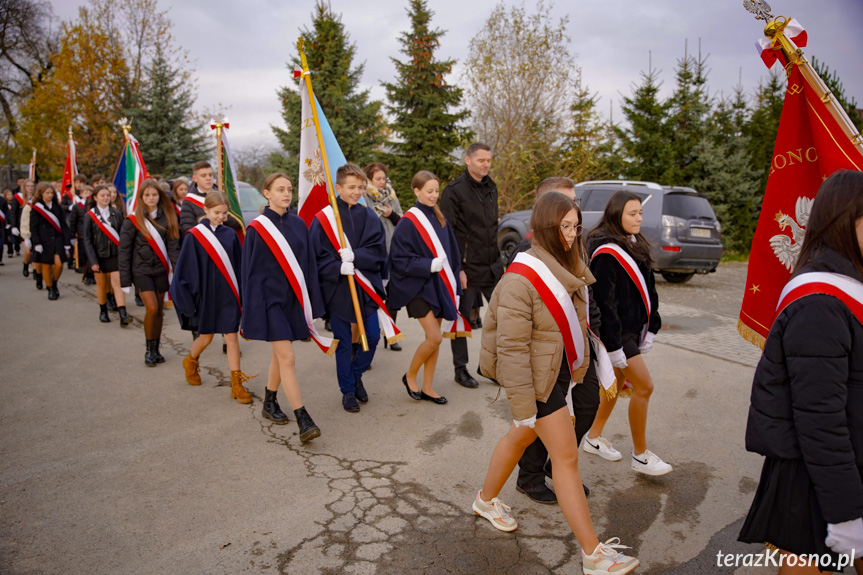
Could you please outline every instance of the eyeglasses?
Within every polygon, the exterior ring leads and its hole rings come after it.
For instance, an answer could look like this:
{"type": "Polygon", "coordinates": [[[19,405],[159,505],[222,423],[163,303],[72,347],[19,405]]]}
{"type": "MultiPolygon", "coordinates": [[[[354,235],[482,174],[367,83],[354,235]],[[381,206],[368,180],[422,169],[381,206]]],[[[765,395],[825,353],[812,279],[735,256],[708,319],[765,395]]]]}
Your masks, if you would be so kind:
{"type": "Polygon", "coordinates": [[[581,225],[562,224],[560,227],[562,233],[567,234],[571,232],[574,228],[576,236],[581,236],[583,231],[583,226],[581,225]]]}

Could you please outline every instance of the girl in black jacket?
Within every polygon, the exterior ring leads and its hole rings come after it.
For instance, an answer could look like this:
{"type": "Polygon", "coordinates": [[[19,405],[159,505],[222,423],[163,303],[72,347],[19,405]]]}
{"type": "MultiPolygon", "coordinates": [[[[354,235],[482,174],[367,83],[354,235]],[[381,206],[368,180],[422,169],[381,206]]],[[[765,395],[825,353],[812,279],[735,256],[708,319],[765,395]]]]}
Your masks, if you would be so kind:
{"type": "Polygon", "coordinates": [[[65,214],[59,202],[55,200],[53,187],[47,182],[41,182],[37,186],[33,196],[30,217],[30,224],[31,242],[33,246],[33,259],[35,263],[41,264],[41,270],[48,292],[48,300],[57,300],[59,296],[57,284],[63,268],[62,263],[67,261],[71,237],[66,221],[65,214]]]}
{"type": "MultiPolygon", "coordinates": [[[[770,331],[754,377],[746,434],[746,449],[766,456],[758,489],[739,538],[743,542],[766,543],[788,555],[831,554],[832,568],[821,564],[825,570],[840,570],[837,554],[863,555],[863,323],[863,296],[863,189],[863,172],[841,171],[824,181],[812,206],[806,233],[792,279],[795,284],[818,279],[810,295],[784,298],[770,331]],[[843,302],[840,291],[828,296],[823,287],[844,285],[859,293],[843,302]],[[830,275],[814,275],[810,272],[826,272],[830,275]]],[[[858,573],[863,573],[863,560],[856,563],[858,573]]],[[[818,573],[817,566],[805,572],[818,573]]]]}
{"type": "Polygon", "coordinates": [[[583,443],[583,451],[617,462],[622,456],[601,433],[614,408],[627,380],[632,384],[631,392],[627,389],[623,396],[630,394],[629,418],[633,444],[631,466],[634,471],[650,475],[663,475],[672,471],[672,467],[646,448],[646,422],[649,400],[654,388],[653,380],[641,355],[651,350],[653,340],[661,325],[649,244],[640,231],[642,216],[641,197],[631,192],[620,190],[612,195],[597,226],[588,236],[588,253],[591,257],[590,269],[597,281],[593,290],[601,315],[600,338],[607,350],[617,377],[616,394],[602,394],[600,405],[592,426],[583,443]]]}
{"type": "Polygon", "coordinates": [[[125,307],[125,295],[121,289],[118,255],[119,251],[119,231],[123,223],[123,215],[110,206],[110,191],[106,185],[99,185],[94,193],[95,205],[82,216],[81,231],[81,243],[78,249],[83,249],[94,273],[97,285],[97,297],[100,308],[100,321],[109,322],[107,295],[109,282],[113,287],[120,319],[120,324],[123,328],[131,322],[125,307]]]}
{"type": "Polygon", "coordinates": [[[138,289],[146,309],[144,324],[147,344],[145,363],[150,368],[166,359],[159,353],[160,338],[163,318],[164,297],[169,288],[169,274],[176,262],[179,252],[179,232],[176,214],[167,195],[154,180],[147,179],[139,186],[134,211],[124,222],[120,234],[119,257],[120,284],[126,296],[132,293],[132,282],[138,289]]]}

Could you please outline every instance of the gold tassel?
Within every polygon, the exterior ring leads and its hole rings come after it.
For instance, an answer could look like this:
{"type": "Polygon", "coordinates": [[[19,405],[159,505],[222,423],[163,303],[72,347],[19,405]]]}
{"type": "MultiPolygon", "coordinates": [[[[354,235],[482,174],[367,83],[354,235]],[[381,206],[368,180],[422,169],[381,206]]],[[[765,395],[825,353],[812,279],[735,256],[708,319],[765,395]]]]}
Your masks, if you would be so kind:
{"type": "Polygon", "coordinates": [[[744,339],[763,350],[766,340],[766,338],[747,325],[742,320],[738,320],[737,330],[744,339]]]}
{"type": "Polygon", "coordinates": [[[617,395],[617,388],[616,384],[607,389],[600,385],[600,397],[606,400],[610,400],[614,399],[617,395]]]}
{"type": "Polygon", "coordinates": [[[385,337],[386,340],[388,345],[392,345],[393,343],[397,343],[405,338],[405,334],[403,333],[399,333],[391,337],[385,337]]]}
{"type": "Polygon", "coordinates": [[[336,339],[333,339],[333,343],[332,344],[326,352],[326,355],[333,357],[340,340],[336,339]]]}

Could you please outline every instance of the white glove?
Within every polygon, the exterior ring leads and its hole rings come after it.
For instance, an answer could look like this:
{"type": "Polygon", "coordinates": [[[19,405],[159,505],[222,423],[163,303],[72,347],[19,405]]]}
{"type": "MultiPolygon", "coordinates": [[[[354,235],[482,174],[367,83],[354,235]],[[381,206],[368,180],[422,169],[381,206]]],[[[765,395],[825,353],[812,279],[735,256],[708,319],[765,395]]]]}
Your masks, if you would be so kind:
{"type": "Polygon", "coordinates": [[[14,236],[20,236],[20,232],[18,228],[16,227],[12,227],[11,231],[14,236]]]}
{"type": "Polygon", "coordinates": [[[620,349],[613,351],[608,352],[609,358],[613,366],[617,368],[622,369],[626,368],[628,365],[624,351],[620,347],[620,349]]]}
{"type": "Polygon", "coordinates": [[[514,425],[517,427],[523,427],[534,428],[536,421],[536,414],[530,418],[522,420],[514,420],[514,425]]]}
{"type": "Polygon", "coordinates": [[[352,250],[348,248],[343,248],[338,251],[342,262],[354,262],[354,254],[352,250]]]}
{"type": "Polygon", "coordinates": [[[837,524],[828,524],[827,529],[828,534],[825,540],[825,544],[838,554],[851,554],[852,552],[857,556],[863,555],[863,517],[837,524]]]}
{"type": "Polygon", "coordinates": [[[130,286],[126,286],[128,287],[122,287],[121,290],[123,293],[127,295],[131,295],[133,291],[132,287],[130,286]]]}
{"type": "Polygon", "coordinates": [[[24,239],[24,243],[27,248],[28,249],[32,249],[32,244],[30,239],[29,238],[25,238],[27,239],[24,239]]]}
{"type": "Polygon", "coordinates": [[[433,258],[431,263],[430,270],[432,273],[441,272],[443,268],[445,258],[433,258]]]}
{"type": "Polygon", "coordinates": [[[653,332],[648,332],[645,336],[645,340],[641,346],[639,346],[639,350],[642,354],[646,354],[652,349],[652,345],[656,334],[652,333],[653,332]]]}
{"type": "Polygon", "coordinates": [[[68,256],[71,250],[71,246],[65,244],[64,249],[68,256]]]}
{"type": "Polygon", "coordinates": [[[41,245],[36,245],[34,249],[37,253],[43,253],[43,246],[41,245]]]}
{"type": "Polygon", "coordinates": [[[74,239],[74,238],[70,240],[71,246],[76,246],[77,244],[77,239],[74,239]]]}
{"type": "Polygon", "coordinates": [[[340,273],[343,275],[354,275],[355,271],[354,264],[350,262],[344,262],[341,264],[340,273]]]}

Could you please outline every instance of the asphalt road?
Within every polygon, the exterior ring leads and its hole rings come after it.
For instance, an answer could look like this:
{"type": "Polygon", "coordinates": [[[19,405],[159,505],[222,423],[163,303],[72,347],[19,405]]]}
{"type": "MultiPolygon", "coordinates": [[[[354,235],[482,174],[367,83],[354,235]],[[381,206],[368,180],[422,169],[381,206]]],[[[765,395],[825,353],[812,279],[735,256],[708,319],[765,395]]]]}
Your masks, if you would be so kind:
{"type": "MultiPolygon", "coordinates": [[[[66,271],[60,282],[61,299],[52,303],[21,276],[17,258],[0,270],[0,344],[3,399],[0,406],[0,572],[6,574],[157,574],[314,573],[389,574],[581,573],[580,554],[558,508],[535,504],[516,492],[512,477],[501,494],[521,525],[512,535],[498,532],[469,509],[497,440],[504,434],[511,418],[505,399],[495,400],[499,388],[485,379],[472,391],[453,382],[449,344],[442,346],[435,389],[451,400],[444,406],[410,400],[399,381],[422,334],[418,324],[401,314],[399,325],[407,335],[402,353],[379,348],[372,370],[363,378],[372,400],[356,415],[342,411],[333,362],[312,344],[298,343],[298,371],[306,405],[323,436],[302,447],[295,423],[273,426],[259,414],[271,348],[263,342],[241,342],[244,372],[262,375],[249,383],[256,401],[245,407],[230,400],[228,363],[215,343],[201,358],[203,386],[194,388],[184,382],[181,362],[192,341],[169,312],[162,343],[167,363],[151,369],[143,364],[144,338],[140,322],[122,330],[117,321],[100,325],[93,289],[79,284],[79,275],[66,271]]],[[[592,491],[588,504],[601,539],[617,536],[641,558],[639,573],[733,573],[716,567],[716,552],[759,552],[761,547],[734,542],[759,477],[761,458],[743,450],[743,438],[753,366],[664,341],[661,331],[647,360],[656,383],[648,425],[649,448],[674,465],[674,473],[650,479],[631,472],[626,456],[631,450],[624,400],[612,416],[605,433],[625,456],[616,464],[582,453],[579,461],[584,480],[592,491]]],[[[734,298],[743,292],[722,266],[719,272],[674,287],[659,281],[661,302],[676,312],[663,317],[671,326],[687,309],[718,317],[713,328],[727,331],[734,298]],[[723,304],[703,306],[705,289],[723,304]]],[[[471,364],[475,370],[480,338],[470,340],[471,364]]],[[[143,318],[143,309],[131,305],[131,314],[143,318]]]]}

